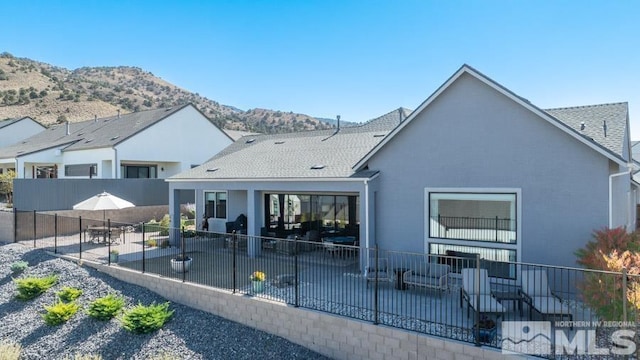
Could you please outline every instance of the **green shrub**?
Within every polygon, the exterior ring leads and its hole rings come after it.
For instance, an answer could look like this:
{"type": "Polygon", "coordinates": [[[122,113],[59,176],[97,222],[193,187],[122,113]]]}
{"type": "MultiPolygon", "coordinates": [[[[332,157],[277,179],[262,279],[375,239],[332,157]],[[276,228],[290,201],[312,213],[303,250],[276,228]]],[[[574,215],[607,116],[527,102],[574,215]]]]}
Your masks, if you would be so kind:
{"type": "Polygon", "coordinates": [[[124,328],[129,331],[140,334],[149,333],[160,329],[171,317],[174,311],[169,309],[170,302],[166,302],[158,305],[154,303],[148,306],[140,304],[126,311],[125,312],[121,320],[124,328]]]}
{"type": "Polygon", "coordinates": [[[160,226],[160,235],[163,236],[169,236],[170,218],[168,214],[165,214],[165,215],[161,220],[159,224],[160,226]]]}
{"type": "Polygon", "coordinates": [[[17,261],[11,265],[11,268],[12,272],[17,273],[22,272],[28,268],[28,262],[24,261],[17,261]]]}
{"type": "Polygon", "coordinates": [[[40,278],[36,277],[32,277],[14,280],[17,286],[18,294],[15,296],[20,300],[29,300],[34,298],[40,295],[54,285],[57,281],[57,275],[51,275],[46,277],[40,278]]]}
{"type": "Polygon", "coordinates": [[[67,321],[80,309],[80,305],[74,302],[65,303],[63,302],[58,302],[57,304],[50,306],[43,306],[47,312],[43,315],[43,317],[47,325],[59,325],[67,321]]]}
{"type": "Polygon", "coordinates": [[[145,233],[158,232],[160,231],[160,225],[155,219],[152,219],[148,222],[143,224],[143,228],[145,233]]]}
{"type": "Polygon", "coordinates": [[[18,360],[20,357],[22,349],[20,344],[6,342],[4,343],[0,343],[0,360],[18,360]]]}
{"type": "Polygon", "coordinates": [[[115,316],[124,306],[124,299],[111,294],[108,295],[97,299],[92,302],[89,306],[88,315],[99,320],[105,321],[109,320],[115,316]]]}
{"type": "Polygon", "coordinates": [[[156,247],[157,245],[157,240],[152,238],[147,240],[147,246],[152,247],[156,247]]]}
{"type": "Polygon", "coordinates": [[[80,289],[69,287],[63,287],[57,294],[60,299],[64,302],[71,302],[75,300],[82,295],[83,291],[80,289]]]}

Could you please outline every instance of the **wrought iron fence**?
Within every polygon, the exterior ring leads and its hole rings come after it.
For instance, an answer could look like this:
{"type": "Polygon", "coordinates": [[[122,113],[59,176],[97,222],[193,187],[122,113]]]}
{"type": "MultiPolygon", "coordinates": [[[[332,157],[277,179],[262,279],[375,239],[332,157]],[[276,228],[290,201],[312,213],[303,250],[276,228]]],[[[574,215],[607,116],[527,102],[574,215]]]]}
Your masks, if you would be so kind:
{"type": "Polygon", "coordinates": [[[610,335],[615,329],[601,326],[606,321],[634,330],[633,341],[637,341],[637,325],[640,318],[640,275],[523,263],[490,261],[466,256],[429,255],[319,241],[304,241],[296,237],[288,239],[208,232],[164,227],[156,223],[134,224],[16,211],[16,240],[31,246],[74,257],[132,269],[138,271],[282,302],[292,306],[311,309],[431,335],[497,348],[511,346],[522,353],[522,334],[510,326],[549,321],[554,331],[562,330],[565,338],[552,337],[550,343],[534,346],[549,346],[548,353],[536,347],[532,354],[554,358],[570,356],[579,350],[581,336],[590,342],[591,330],[600,348],[616,348],[610,335]],[[265,280],[254,282],[251,277],[256,271],[265,274],[265,280]],[[510,272],[510,276],[494,277],[492,274],[510,272]]]}

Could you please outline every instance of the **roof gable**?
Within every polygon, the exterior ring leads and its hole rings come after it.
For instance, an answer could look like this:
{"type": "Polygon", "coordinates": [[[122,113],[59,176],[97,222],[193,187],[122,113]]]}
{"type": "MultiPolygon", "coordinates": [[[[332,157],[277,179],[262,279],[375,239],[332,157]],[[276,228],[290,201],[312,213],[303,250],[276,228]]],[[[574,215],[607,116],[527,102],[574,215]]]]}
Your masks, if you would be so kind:
{"type": "MultiPolygon", "coordinates": [[[[526,99],[521,97],[469,66],[465,64],[432,94],[397,127],[360,160],[354,167],[355,170],[364,168],[369,160],[383,147],[389,142],[426,108],[464,74],[468,74],[472,76],[515,102],[568,134],[597,152],[621,165],[625,165],[626,161],[621,153],[616,152],[598,143],[592,138],[582,134],[549,113],[533,105],[526,99]]],[[[565,113],[556,112],[562,117],[565,113]]],[[[628,120],[624,126],[628,128],[628,120]]],[[[612,144],[616,141],[611,141],[612,144]]]]}
{"type": "Polygon", "coordinates": [[[17,143],[0,149],[0,158],[13,158],[57,147],[61,147],[64,151],[83,150],[112,147],[143,131],[154,124],[178,112],[187,107],[191,107],[209,121],[204,115],[191,104],[187,104],[179,107],[151,110],[132,113],[71,123],[60,124],[53,126],[17,143]]]}

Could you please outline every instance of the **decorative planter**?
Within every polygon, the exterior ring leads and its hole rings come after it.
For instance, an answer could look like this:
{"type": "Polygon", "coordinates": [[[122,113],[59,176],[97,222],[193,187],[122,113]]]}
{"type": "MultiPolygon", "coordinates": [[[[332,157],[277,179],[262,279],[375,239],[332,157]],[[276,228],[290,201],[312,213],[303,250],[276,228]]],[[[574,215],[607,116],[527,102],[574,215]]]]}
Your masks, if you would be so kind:
{"type": "Polygon", "coordinates": [[[481,327],[479,330],[479,341],[484,343],[488,343],[492,342],[495,337],[497,333],[497,328],[494,324],[494,326],[490,328],[481,327]]]}
{"type": "Polygon", "coordinates": [[[119,254],[111,253],[109,255],[109,259],[111,260],[108,260],[112,263],[116,263],[118,262],[119,254]]]}
{"type": "Polygon", "coordinates": [[[254,293],[260,293],[264,291],[264,281],[252,281],[252,289],[254,293]]]}
{"type": "Polygon", "coordinates": [[[185,261],[173,259],[170,260],[172,270],[180,273],[189,271],[193,259],[189,257],[187,257],[185,261]]]}

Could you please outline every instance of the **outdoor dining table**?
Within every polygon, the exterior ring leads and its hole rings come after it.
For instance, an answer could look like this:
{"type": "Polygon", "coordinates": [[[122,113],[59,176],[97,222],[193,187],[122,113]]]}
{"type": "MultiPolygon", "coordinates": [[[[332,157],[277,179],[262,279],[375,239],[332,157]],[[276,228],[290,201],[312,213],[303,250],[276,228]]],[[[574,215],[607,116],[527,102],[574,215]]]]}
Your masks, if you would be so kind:
{"type": "MultiPolygon", "coordinates": [[[[98,242],[98,243],[102,241],[106,243],[108,241],[119,240],[120,235],[121,231],[118,227],[94,226],[89,226],[86,231],[88,234],[91,242],[98,242]]],[[[86,240],[86,234],[85,237],[86,240]]]]}

